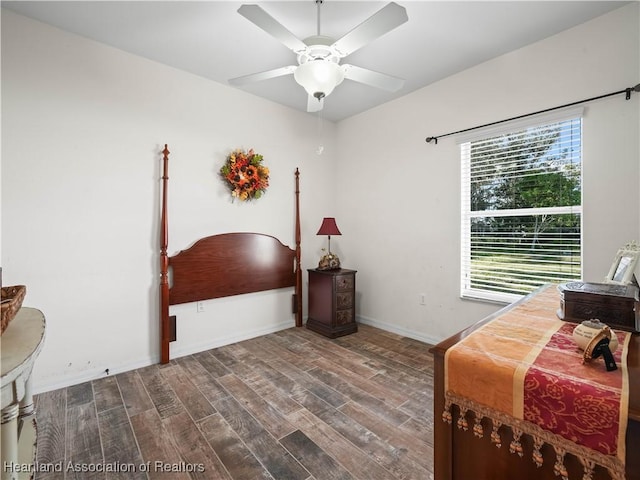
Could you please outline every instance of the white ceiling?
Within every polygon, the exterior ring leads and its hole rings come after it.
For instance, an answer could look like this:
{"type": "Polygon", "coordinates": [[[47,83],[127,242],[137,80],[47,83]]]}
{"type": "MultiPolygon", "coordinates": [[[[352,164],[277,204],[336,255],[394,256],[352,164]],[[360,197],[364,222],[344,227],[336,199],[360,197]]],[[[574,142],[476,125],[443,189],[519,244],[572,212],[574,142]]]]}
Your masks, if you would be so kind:
{"type": "MultiPolygon", "coordinates": [[[[395,0],[407,9],[409,21],[350,55],[344,62],[407,79],[402,90],[391,94],[347,79],[325,99],[323,118],[338,121],[408,93],[475,65],[555,34],[629,3],[612,1],[415,1],[395,0]]],[[[221,1],[146,1],[25,1],[1,1],[2,7],[60,28],[227,85],[228,79],[296,63],[296,54],[236,12],[243,2],[221,1]]],[[[325,0],[321,7],[321,34],[338,39],[384,6],[386,2],[325,0]]],[[[317,12],[315,0],[299,1],[262,1],[259,5],[300,39],[317,34],[317,12]]],[[[308,96],[290,75],[237,88],[305,112],[308,96]]]]}

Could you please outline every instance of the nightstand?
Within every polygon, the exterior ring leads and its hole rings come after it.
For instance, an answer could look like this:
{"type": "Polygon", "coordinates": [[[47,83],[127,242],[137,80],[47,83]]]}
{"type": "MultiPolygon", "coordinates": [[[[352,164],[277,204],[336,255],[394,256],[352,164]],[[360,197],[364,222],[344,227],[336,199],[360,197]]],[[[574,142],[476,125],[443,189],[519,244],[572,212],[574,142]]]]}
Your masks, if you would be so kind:
{"type": "Polygon", "coordinates": [[[308,308],[308,318],[306,324],[307,328],[330,338],[334,338],[353,333],[357,331],[357,324],[355,318],[355,270],[342,269],[328,270],[309,269],[308,308]]]}

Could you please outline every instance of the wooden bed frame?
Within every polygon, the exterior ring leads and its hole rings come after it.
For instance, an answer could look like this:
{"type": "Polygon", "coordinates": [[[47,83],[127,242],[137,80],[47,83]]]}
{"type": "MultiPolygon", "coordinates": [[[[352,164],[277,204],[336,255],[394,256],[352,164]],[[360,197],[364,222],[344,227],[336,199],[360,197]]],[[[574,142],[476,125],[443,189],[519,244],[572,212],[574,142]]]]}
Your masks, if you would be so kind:
{"type": "Polygon", "coordinates": [[[302,288],[300,215],[299,210],[299,170],[295,170],[295,251],[272,236],[256,233],[227,233],[201,238],[190,247],[171,257],[167,255],[168,241],[167,200],[169,150],[166,144],[163,153],[163,163],[160,250],[160,291],[161,363],[168,363],[170,359],[170,342],[176,339],[176,318],[169,315],[169,306],[173,305],[261,291],[290,287],[295,287],[292,303],[292,311],[295,315],[295,326],[302,327],[302,288]],[[172,268],[172,286],[169,285],[169,268],[172,268]]]}

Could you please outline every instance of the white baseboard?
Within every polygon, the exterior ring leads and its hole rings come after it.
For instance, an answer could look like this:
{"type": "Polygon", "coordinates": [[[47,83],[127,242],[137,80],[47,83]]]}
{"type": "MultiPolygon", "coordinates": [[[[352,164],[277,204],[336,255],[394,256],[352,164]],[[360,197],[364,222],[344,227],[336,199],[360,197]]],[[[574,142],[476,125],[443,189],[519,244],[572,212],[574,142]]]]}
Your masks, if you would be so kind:
{"type": "MultiPolygon", "coordinates": [[[[34,383],[34,394],[60,389],[112,375],[118,374],[159,363],[159,353],[157,356],[141,358],[135,361],[114,366],[113,364],[99,366],[79,372],[72,372],[67,375],[40,381],[34,383]],[[105,373],[108,367],[109,374],[105,373]]],[[[182,346],[171,350],[171,357],[176,358],[227,345],[286,329],[292,327],[291,321],[286,321],[265,328],[257,329],[216,339],[210,341],[182,346]]],[[[358,322],[436,346],[441,340],[399,326],[363,316],[357,316],[358,322]]]]}
{"type": "Polygon", "coordinates": [[[443,339],[439,339],[401,327],[397,325],[384,322],[364,316],[356,316],[358,322],[378,328],[426,343],[432,345],[438,344],[443,339]]]}
{"type": "MultiPolygon", "coordinates": [[[[291,321],[286,321],[270,326],[236,334],[197,344],[187,345],[181,348],[176,348],[171,350],[171,358],[176,358],[224,346],[265,335],[286,329],[294,326],[291,321]]],[[[159,362],[159,357],[156,362],[159,362]]]]}
{"type": "MultiPolygon", "coordinates": [[[[74,372],[56,377],[34,382],[33,393],[37,394],[68,387],[82,383],[152,365],[161,362],[159,355],[146,357],[130,362],[115,366],[111,363],[78,372],[74,372]],[[110,373],[105,373],[108,368],[110,373]]],[[[294,326],[290,320],[267,327],[256,329],[196,344],[185,345],[180,348],[171,349],[171,358],[177,358],[246,340],[289,328],[294,326]]]]}
{"type": "Polygon", "coordinates": [[[112,364],[86,369],[79,372],[72,372],[51,378],[38,381],[34,379],[33,393],[37,394],[68,387],[90,381],[147,366],[159,362],[150,357],[139,359],[135,361],[116,366],[112,364]],[[105,373],[108,368],[110,373],[105,373]]]}

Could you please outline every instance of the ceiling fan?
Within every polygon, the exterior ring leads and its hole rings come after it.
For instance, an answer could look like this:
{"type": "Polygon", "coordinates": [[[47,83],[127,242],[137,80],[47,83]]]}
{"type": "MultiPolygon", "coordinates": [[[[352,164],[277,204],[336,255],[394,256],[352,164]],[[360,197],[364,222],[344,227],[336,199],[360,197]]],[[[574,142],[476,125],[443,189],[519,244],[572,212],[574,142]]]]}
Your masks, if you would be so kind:
{"type": "Polygon", "coordinates": [[[320,34],[320,7],[324,0],[315,0],[317,7],[317,34],[303,40],[299,39],[258,5],[248,4],[243,5],[238,9],[238,13],[281,42],[296,54],[298,65],[291,65],[230,79],[228,83],[238,86],[291,74],[293,74],[297,83],[304,87],[308,94],[307,112],[322,111],[324,100],[344,78],[392,92],[399,90],[405,84],[403,79],[353,65],[340,64],[340,60],[377,38],[394,29],[408,20],[405,8],[393,2],[388,4],[338,40],[320,34]]]}

